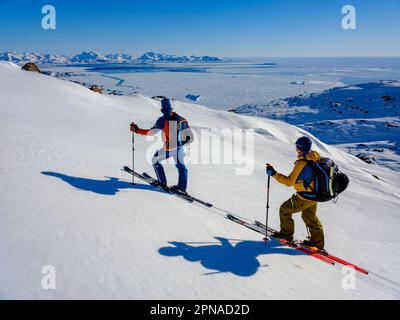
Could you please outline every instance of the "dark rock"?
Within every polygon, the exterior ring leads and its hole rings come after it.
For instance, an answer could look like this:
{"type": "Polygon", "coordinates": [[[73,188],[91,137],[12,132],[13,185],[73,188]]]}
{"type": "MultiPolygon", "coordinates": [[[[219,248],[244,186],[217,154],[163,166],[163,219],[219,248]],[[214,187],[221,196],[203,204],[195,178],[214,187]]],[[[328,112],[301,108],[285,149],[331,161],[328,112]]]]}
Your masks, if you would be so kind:
{"type": "Polygon", "coordinates": [[[360,159],[369,164],[373,164],[375,163],[375,159],[372,157],[362,153],[360,153],[355,156],[360,159]]]}
{"type": "Polygon", "coordinates": [[[385,101],[391,101],[395,100],[395,97],[392,97],[388,95],[383,96],[381,98],[385,101]]]}
{"type": "Polygon", "coordinates": [[[41,73],[40,69],[39,68],[36,64],[32,62],[29,62],[25,64],[22,68],[22,70],[27,71],[37,72],[41,73]]]}
{"type": "Polygon", "coordinates": [[[400,125],[396,123],[393,123],[387,122],[384,124],[388,127],[392,128],[396,128],[400,127],[400,125]]]}
{"type": "Polygon", "coordinates": [[[103,92],[103,88],[100,87],[96,85],[92,85],[90,88],[90,90],[91,90],[98,93],[102,94],[103,92]]]}

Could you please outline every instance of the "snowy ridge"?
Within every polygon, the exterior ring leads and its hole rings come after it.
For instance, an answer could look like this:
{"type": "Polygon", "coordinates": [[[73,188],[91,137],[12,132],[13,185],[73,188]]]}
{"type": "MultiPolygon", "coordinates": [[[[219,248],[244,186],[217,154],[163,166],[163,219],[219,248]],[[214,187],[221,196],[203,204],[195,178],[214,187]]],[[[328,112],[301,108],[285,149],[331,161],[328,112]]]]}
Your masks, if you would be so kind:
{"type": "Polygon", "coordinates": [[[222,60],[216,57],[206,56],[202,56],[198,57],[191,55],[193,56],[181,56],[166,54],[151,52],[147,52],[138,58],[137,61],[142,62],[179,62],[177,63],[185,62],[218,62],[222,61],[222,60]]]}
{"type": "Polygon", "coordinates": [[[83,52],[75,55],[55,55],[47,54],[29,53],[7,52],[0,53],[0,60],[21,64],[28,62],[33,62],[39,64],[69,64],[73,65],[78,64],[93,64],[116,63],[144,63],[167,62],[218,62],[223,61],[217,57],[205,56],[181,56],[157,53],[153,52],[148,52],[137,58],[133,57],[132,55],[121,53],[112,53],[104,55],[91,51],[88,52],[84,51],[83,52]]]}
{"type": "MultiPolygon", "coordinates": [[[[43,298],[230,299],[272,299],[291,298],[314,299],[375,299],[400,298],[400,290],[397,285],[373,276],[357,276],[357,289],[345,291],[341,285],[343,275],[340,269],[299,254],[272,241],[268,246],[263,243],[258,234],[230,222],[219,213],[181,201],[142,183],[132,186],[129,177],[119,169],[131,163],[131,137],[128,124],[133,120],[143,127],[150,127],[159,115],[159,103],[145,96],[117,97],[99,95],[77,84],[40,74],[21,71],[7,63],[0,63],[0,120],[2,128],[0,155],[1,192],[0,296],[4,298],[43,298]],[[57,290],[42,290],[40,283],[43,265],[53,265],[57,271],[57,290]]],[[[254,129],[255,171],[249,176],[235,176],[236,165],[189,165],[189,192],[220,207],[250,219],[264,221],[265,209],[265,161],[271,162],[279,172],[288,173],[295,158],[293,143],[297,137],[307,133],[314,142],[316,150],[334,159],[351,180],[349,188],[336,204],[320,204],[319,214],[325,228],[327,247],[331,252],[348,259],[395,282],[400,283],[400,243],[398,236],[400,193],[400,174],[377,166],[372,166],[334,147],[323,143],[302,129],[279,121],[248,117],[174,100],[175,110],[188,119],[194,130],[205,129],[218,136],[221,129],[254,129]]],[[[278,208],[294,191],[272,182],[271,195],[270,223],[275,228],[279,226],[278,208]]],[[[151,142],[136,137],[136,169],[152,173],[151,166],[145,159],[151,142]]],[[[210,151],[196,142],[191,147],[189,159],[199,153],[207,155],[210,151]]],[[[296,215],[296,238],[306,237],[306,231],[300,217],[296,215]]],[[[171,184],[177,177],[174,165],[170,164],[166,170],[171,184]]]]}

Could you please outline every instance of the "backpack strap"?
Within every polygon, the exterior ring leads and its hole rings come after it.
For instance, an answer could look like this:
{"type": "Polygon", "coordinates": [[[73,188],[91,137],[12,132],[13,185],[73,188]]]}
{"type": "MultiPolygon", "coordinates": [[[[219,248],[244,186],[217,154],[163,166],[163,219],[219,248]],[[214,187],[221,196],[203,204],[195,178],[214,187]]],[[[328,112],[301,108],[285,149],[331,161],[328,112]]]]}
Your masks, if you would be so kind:
{"type": "Polygon", "coordinates": [[[301,159],[302,160],[306,161],[307,165],[308,165],[312,168],[314,175],[313,173],[313,177],[309,186],[310,190],[311,188],[312,193],[316,193],[316,189],[315,191],[311,186],[312,182],[314,182],[314,186],[316,185],[316,181],[315,166],[315,162],[313,160],[301,159]]]}
{"type": "Polygon", "coordinates": [[[184,142],[183,139],[182,141],[181,135],[183,131],[187,129],[191,130],[187,120],[182,117],[180,117],[180,118],[177,122],[178,140],[179,145],[181,145],[181,146],[189,142],[190,142],[191,138],[187,136],[184,142]]]}

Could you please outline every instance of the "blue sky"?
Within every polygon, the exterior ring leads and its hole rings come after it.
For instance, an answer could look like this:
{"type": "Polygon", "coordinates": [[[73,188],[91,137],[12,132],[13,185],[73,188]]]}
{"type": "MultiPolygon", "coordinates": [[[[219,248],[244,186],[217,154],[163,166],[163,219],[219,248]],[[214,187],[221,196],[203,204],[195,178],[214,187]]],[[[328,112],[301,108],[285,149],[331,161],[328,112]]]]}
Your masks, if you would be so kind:
{"type": "Polygon", "coordinates": [[[102,53],[121,52],[132,54],[136,56],[146,51],[153,51],[177,54],[206,54],[228,57],[349,56],[400,56],[400,0],[219,0],[143,0],[139,1],[65,0],[26,0],[20,1],[0,0],[0,51],[31,51],[61,54],[70,54],[88,50],[94,50],[102,53]],[[41,29],[41,7],[46,4],[53,4],[57,11],[57,30],[46,30],[41,29]],[[347,4],[355,6],[357,13],[357,30],[345,30],[341,28],[341,8],[347,4]]]}

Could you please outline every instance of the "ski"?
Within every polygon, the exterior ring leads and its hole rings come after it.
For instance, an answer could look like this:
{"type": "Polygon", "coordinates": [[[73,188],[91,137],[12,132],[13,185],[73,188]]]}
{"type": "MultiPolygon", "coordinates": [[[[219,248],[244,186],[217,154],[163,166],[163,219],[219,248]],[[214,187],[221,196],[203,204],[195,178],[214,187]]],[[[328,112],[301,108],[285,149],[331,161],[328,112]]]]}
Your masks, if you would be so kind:
{"type": "Polygon", "coordinates": [[[180,197],[184,199],[189,202],[194,202],[194,200],[187,194],[174,190],[173,190],[169,187],[164,187],[160,186],[160,184],[158,180],[152,177],[148,174],[145,172],[142,173],[142,174],[152,185],[161,187],[164,190],[170,193],[180,197]]]}
{"type": "Polygon", "coordinates": [[[323,252],[316,248],[309,248],[312,250],[319,253],[324,255],[337,262],[341,264],[349,267],[354,269],[359,272],[364,274],[367,275],[369,274],[369,271],[354,264],[347,261],[343,259],[328,253],[329,252],[323,252]]]}
{"type": "MultiPolygon", "coordinates": [[[[190,199],[203,205],[209,208],[214,206],[212,204],[199,199],[191,195],[186,193],[187,194],[177,191],[173,190],[169,188],[167,188],[169,191],[173,193],[178,195],[183,196],[188,199],[190,199]]],[[[156,183],[158,183],[158,180],[155,179],[145,172],[144,171],[143,176],[144,176],[149,179],[150,179],[156,183]]]]}
{"type": "MultiPolygon", "coordinates": [[[[315,252],[310,249],[291,242],[281,239],[275,239],[278,241],[282,244],[289,247],[302,252],[306,254],[328,263],[332,265],[336,264],[333,260],[327,257],[315,252]]],[[[263,228],[262,226],[245,221],[242,219],[233,215],[234,214],[227,214],[227,218],[232,221],[244,226],[247,228],[257,232],[266,236],[265,227],[263,228]]]]}
{"type": "Polygon", "coordinates": [[[190,198],[196,202],[209,208],[213,207],[214,205],[212,204],[197,198],[191,195],[188,195],[190,198]]]}
{"type": "Polygon", "coordinates": [[[194,203],[194,200],[189,197],[184,195],[184,194],[176,192],[167,187],[162,187],[157,180],[149,176],[147,176],[138,173],[129,168],[130,167],[125,166],[122,170],[150,184],[164,191],[179,197],[184,200],[190,203],[194,203]]]}
{"type": "Polygon", "coordinates": [[[190,203],[196,202],[208,208],[214,207],[213,206],[213,204],[207,202],[192,196],[188,194],[173,190],[172,189],[168,187],[164,187],[160,185],[159,181],[155,179],[145,172],[143,174],[139,174],[126,166],[122,170],[126,172],[133,175],[138,178],[164,191],[177,196],[181,198],[190,203]]]}
{"type": "Polygon", "coordinates": [[[226,218],[243,226],[247,228],[257,232],[261,234],[265,235],[265,230],[262,229],[262,228],[255,225],[251,223],[244,221],[244,220],[237,217],[232,214],[227,214],[226,218]]]}
{"type": "MultiPolygon", "coordinates": [[[[302,247],[306,248],[316,253],[324,256],[327,257],[332,260],[341,264],[352,268],[359,272],[367,275],[369,274],[368,270],[367,270],[347,261],[331,254],[325,251],[322,251],[316,248],[311,248],[302,244],[298,241],[295,241],[295,244],[302,247]]],[[[265,225],[259,221],[255,221],[255,225],[262,228],[265,234],[265,225]]],[[[268,228],[268,232],[271,233],[277,232],[275,230],[269,227],[268,228]]]]}
{"type": "Polygon", "coordinates": [[[149,180],[148,182],[148,179],[147,179],[142,175],[133,170],[126,166],[121,170],[124,171],[142,180],[151,184],[149,180]]]}
{"type": "Polygon", "coordinates": [[[333,265],[335,264],[334,260],[326,256],[319,253],[315,252],[309,248],[294,242],[290,242],[284,239],[273,238],[275,239],[279,241],[279,242],[288,246],[292,248],[307,254],[311,256],[324,261],[328,263],[333,265]]]}

